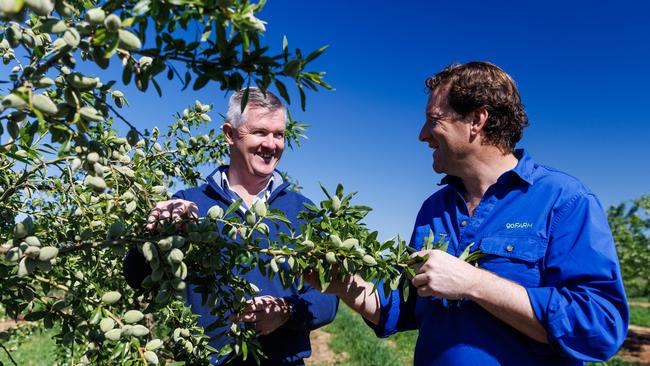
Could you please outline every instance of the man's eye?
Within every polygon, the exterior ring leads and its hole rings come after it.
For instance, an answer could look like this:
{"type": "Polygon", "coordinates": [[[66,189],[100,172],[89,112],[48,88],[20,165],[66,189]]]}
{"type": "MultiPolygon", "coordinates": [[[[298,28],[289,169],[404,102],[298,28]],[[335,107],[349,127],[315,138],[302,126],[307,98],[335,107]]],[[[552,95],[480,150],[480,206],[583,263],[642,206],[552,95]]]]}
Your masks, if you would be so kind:
{"type": "Polygon", "coordinates": [[[280,139],[284,139],[285,135],[284,133],[276,133],[275,136],[275,138],[280,139]]]}

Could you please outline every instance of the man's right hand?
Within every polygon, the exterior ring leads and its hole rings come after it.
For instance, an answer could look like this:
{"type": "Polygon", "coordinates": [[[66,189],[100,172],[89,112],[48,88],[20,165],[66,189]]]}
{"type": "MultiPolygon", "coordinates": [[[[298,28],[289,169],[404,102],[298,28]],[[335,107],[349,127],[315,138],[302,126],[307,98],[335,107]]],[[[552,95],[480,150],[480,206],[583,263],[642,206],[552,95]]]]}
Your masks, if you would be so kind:
{"type": "Polygon", "coordinates": [[[184,218],[198,218],[198,206],[193,202],[180,199],[175,199],[171,200],[168,200],[157,203],[148,216],[146,228],[151,231],[155,230],[160,222],[168,221],[177,224],[177,229],[184,229],[181,225],[184,218]]]}

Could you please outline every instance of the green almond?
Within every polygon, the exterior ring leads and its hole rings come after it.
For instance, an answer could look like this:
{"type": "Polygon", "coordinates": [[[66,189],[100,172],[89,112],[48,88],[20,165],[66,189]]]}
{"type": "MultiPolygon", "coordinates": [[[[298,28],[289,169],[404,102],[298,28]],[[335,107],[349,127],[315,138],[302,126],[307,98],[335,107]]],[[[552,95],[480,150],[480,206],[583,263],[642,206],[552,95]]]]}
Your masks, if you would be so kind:
{"type": "Polygon", "coordinates": [[[163,341],[159,339],[154,339],[150,341],[145,345],[145,349],[148,351],[152,351],[155,350],[159,348],[163,345],[163,341]]]}
{"type": "Polygon", "coordinates": [[[49,261],[57,256],[59,252],[58,248],[51,246],[47,246],[42,248],[41,249],[38,257],[39,261],[49,261]]]}
{"type": "Polygon", "coordinates": [[[247,224],[251,226],[255,224],[256,220],[255,214],[251,211],[247,211],[245,215],[245,220],[247,224]]]}
{"type": "Polygon", "coordinates": [[[98,25],[103,23],[105,19],[106,15],[105,11],[103,9],[99,8],[95,8],[87,11],[85,15],[85,20],[89,23],[94,25],[98,25]]]}
{"type": "Polygon", "coordinates": [[[49,115],[54,115],[58,113],[58,108],[55,103],[53,103],[51,99],[47,96],[43,94],[35,94],[32,98],[32,103],[33,107],[44,114],[49,115]]]}
{"type": "Polygon", "coordinates": [[[30,246],[39,247],[41,246],[40,240],[37,237],[33,236],[27,236],[22,240],[30,246]]]}
{"type": "Polygon", "coordinates": [[[275,258],[272,258],[269,263],[271,268],[273,272],[278,272],[279,270],[279,268],[275,258]]]}
{"type": "Polygon", "coordinates": [[[367,255],[364,255],[362,259],[365,264],[369,266],[375,266],[377,263],[375,259],[375,258],[370,255],[366,254],[367,255]]]}
{"type": "Polygon", "coordinates": [[[120,44],[121,47],[127,50],[131,51],[135,51],[139,50],[142,46],[140,39],[134,34],[126,30],[120,29],[118,32],[120,44]]]}
{"type": "Polygon", "coordinates": [[[103,318],[100,322],[99,324],[101,331],[105,333],[115,328],[115,322],[113,319],[109,318],[103,318]]]}
{"type": "Polygon", "coordinates": [[[101,301],[105,304],[110,305],[115,303],[120,300],[122,294],[116,291],[109,291],[102,296],[101,301]]]}
{"type": "Polygon", "coordinates": [[[41,31],[45,33],[56,34],[62,33],[66,31],[68,27],[63,20],[55,18],[47,18],[43,23],[41,27],[41,31]]]}
{"type": "Polygon", "coordinates": [[[171,238],[172,246],[175,248],[180,248],[184,246],[185,242],[185,238],[181,236],[177,235],[173,235],[175,236],[171,236],[171,238]]]}
{"type": "Polygon", "coordinates": [[[335,247],[340,247],[342,246],[342,242],[339,236],[335,234],[331,234],[333,235],[330,235],[330,238],[335,247]]]}
{"type": "Polygon", "coordinates": [[[2,106],[6,108],[13,108],[18,109],[22,108],[27,105],[26,104],[26,103],[23,98],[22,98],[16,94],[12,93],[3,98],[2,102],[2,106]]]}
{"type": "Polygon", "coordinates": [[[122,330],[120,329],[113,329],[104,333],[105,338],[112,341],[117,341],[121,338],[122,332],[122,330]]]}
{"type": "Polygon", "coordinates": [[[342,247],[346,249],[350,249],[358,245],[359,243],[360,242],[356,239],[354,238],[350,238],[343,241],[342,246],[342,247]]]}
{"type": "Polygon", "coordinates": [[[33,259],[37,259],[39,257],[40,253],[40,248],[38,247],[28,247],[25,251],[24,253],[26,257],[33,259]]]}
{"type": "Polygon", "coordinates": [[[72,73],[66,77],[67,81],[75,88],[81,91],[87,91],[91,90],[96,87],[98,83],[97,79],[85,76],[79,73],[72,73]]]}
{"type": "Polygon", "coordinates": [[[142,325],[138,324],[138,325],[133,326],[131,330],[131,334],[137,337],[139,337],[146,336],[148,333],[149,335],[149,329],[146,327],[142,325]]]}
{"type": "Polygon", "coordinates": [[[142,247],[142,252],[147,262],[151,262],[155,256],[156,258],[157,256],[157,251],[154,244],[150,242],[145,242],[142,247]]]}
{"type": "Polygon", "coordinates": [[[143,355],[146,361],[150,364],[157,365],[159,362],[157,355],[153,352],[148,350],[149,351],[145,351],[143,355]]]}
{"type": "Polygon", "coordinates": [[[98,122],[103,120],[103,116],[101,116],[95,108],[88,106],[83,106],[79,111],[79,113],[82,118],[87,121],[91,121],[98,122]]]}
{"type": "Polygon", "coordinates": [[[218,205],[214,205],[208,210],[207,215],[209,217],[215,219],[219,219],[223,217],[224,212],[223,208],[218,205]]]}
{"type": "Polygon", "coordinates": [[[332,211],[335,212],[339,211],[341,204],[341,202],[338,196],[332,196],[330,200],[332,211]]]}
{"type": "Polygon", "coordinates": [[[22,251],[17,247],[13,247],[6,252],[5,257],[6,260],[11,262],[15,262],[19,260],[22,256],[22,251]]]}
{"type": "Polygon", "coordinates": [[[109,30],[113,32],[114,32],[121,28],[121,21],[120,17],[115,14],[110,14],[105,18],[104,23],[105,27],[109,30]]]}
{"type": "Polygon", "coordinates": [[[27,5],[35,13],[41,16],[46,16],[50,14],[54,9],[54,1],[48,0],[24,0],[25,5],[27,5]]]}
{"type": "Polygon", "coordinates": [[[253,211],[257,216],[262,217],[262,218],[266,216],[267,212],[267,208],[265,203],[259,200],[253,204],[252,212],[253,211]]]}
{"type": "Polygon", "coordinates": [[[55,81],[48,77],[43,77],[34,83],[34,85],[40,88],[46,88],[55,85],[55,81]]]}
{"type": "Polygon", "coordinates": [[[306,240],[302,242],[302,244],[306,249],[311,250],[315,248],[315,244],[311,241],[310,240],[306,240]]]}
{"type": "Polygon", "coordinates": [[[62,38],[66,43],[66,44],[72,48],[76,48],[79,44],[81,40],[81,37],[78,31],[74,28],[68,28],[64,33],[62,37],[62,38]]]}
{"type": "Polygon", "coordinates": [[[143,313],[137,310],[128,310],[124,315],[124,321],[131,324],[136,323],[143,319],[144,315],[143,313]]]}
{"type": "Polygon", "coordinates": [[[331,264],[336,264],[337,262],[336,256],[335,253],[331,252],[327,252],[325,256],[326,261],[331,264]]]}
{"type": "Polygon", "coordinates": [[[186,286],[186,282],[179,278],[175,278],[170,281],[170,282],[173,288],[178,291],[182,291],[185,290],[186,286]]]}
{"type": "Polygon", "coordinates": [[[183,262],[183,252],[179,249],[175,248],[171,250],[167,256],[169,262],[175,264],[179,264],[183,262]]]}
{"type": "Polygon", "coordinates": [[[172,249],[173,248],[173,244],[172,237],[166,237],[168,238],[164,238],[158,241],[158,246],[161,251],[166,252],[172,249]]]}

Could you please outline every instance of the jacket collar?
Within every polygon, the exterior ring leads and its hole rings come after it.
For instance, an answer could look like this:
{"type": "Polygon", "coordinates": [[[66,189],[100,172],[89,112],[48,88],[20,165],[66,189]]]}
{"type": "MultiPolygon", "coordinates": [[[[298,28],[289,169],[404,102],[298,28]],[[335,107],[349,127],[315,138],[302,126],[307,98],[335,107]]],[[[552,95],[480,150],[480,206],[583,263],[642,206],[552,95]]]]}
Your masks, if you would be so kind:
{"type": "MultiPolygon", "coordinates": [[[[224,201],[229,202],[229,196],[222,186],[221,177],[221,173],[227,173],[230,165],[221,165],[206,177],[206,180],[210,188],[212,188],[224,201]]],[[[269,203],[281,192],[289,187],[290,183],[285,180],[280,172],[276,169],[272,174],[273,182],[268,200],[269,203]]]]}

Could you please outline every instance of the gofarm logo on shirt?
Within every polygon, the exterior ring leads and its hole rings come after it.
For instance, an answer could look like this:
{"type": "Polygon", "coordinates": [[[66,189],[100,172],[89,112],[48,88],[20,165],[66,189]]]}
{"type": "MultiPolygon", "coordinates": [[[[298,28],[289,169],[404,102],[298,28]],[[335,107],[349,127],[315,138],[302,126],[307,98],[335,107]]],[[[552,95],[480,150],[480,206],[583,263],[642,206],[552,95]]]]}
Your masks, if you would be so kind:
{"type": "Polygon", "coordinates": [[[513,223],[506,223],[506,229],[528,229],[533,227],[532,223],[524,222],[515,222],[513,223]]]}

